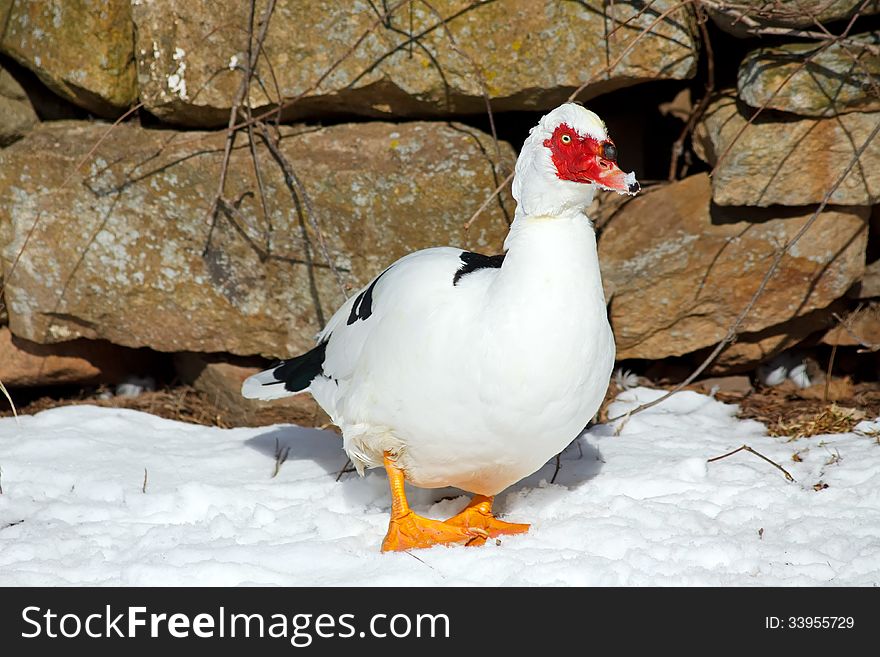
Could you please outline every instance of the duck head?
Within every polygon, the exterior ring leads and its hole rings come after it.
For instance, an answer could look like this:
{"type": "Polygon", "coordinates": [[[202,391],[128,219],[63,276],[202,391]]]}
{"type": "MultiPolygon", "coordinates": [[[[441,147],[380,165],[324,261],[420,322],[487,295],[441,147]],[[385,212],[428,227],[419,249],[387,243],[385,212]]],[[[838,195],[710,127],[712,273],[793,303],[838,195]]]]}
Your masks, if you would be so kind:
{"type": "Polygon", "coordinates": [[[630,195],[637,193],[640,188],[633,172],[624,173],[617,164],[617,148],[609,137],[604,122],[594,113],[575,103],[566,103],[546,114],[530,132],[517,161],[512,193],[518,204],[518,213],[533,216],[552,216],[573,212],[583,212],[593,199],[596,189],[602,189],[630,195]]]}

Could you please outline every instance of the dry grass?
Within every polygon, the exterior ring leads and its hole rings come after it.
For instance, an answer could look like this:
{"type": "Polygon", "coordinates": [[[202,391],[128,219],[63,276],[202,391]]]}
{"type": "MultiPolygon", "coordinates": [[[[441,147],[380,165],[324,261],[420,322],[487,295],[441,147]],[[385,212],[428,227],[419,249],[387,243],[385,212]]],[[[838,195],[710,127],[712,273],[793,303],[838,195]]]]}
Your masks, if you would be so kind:
{"type": "MultiPolygon", "coordinates": [[[[66,396],[42,396],[19,406],[19,415],[31,415],[49,409],[73,405],[91,405],[108,408],[122,408],[146,412],[160,417],[194,424],[224,428],[261,426],[292,423],[304,426],[316,426],[327,417],[321,415],[313,416],[282,405],[261,408],[258,412],[237,412],[223,407],[211,395],[190,386],[180,385],[142,393],[135,397],[114,396],[102,399],[107,389],[82,389],[66,396]]],[[[5,408],[0,408],[0,417],[12,416],[12,412],[5,408]]],[[[322,425],[318,428],[339,431],[334,425],[322,425]]]]}
{"type": "Polygon", "coordinates": [[[768,435],[787,438],[791,441],[806,437],[818,435],[850,432],[856,424],[867,417],[863,410],[854,408],[842,407],[834,403],[816,413],[808,413],[788,420],[780,418],[775,422],[767,425],[768,435]]]}
{"type": "Polygon", "coordinates": [[[719,393],[716,397],[722,401],[739,404],[740,408],[738,416],[745,419],[755,419],[765,424],[769,435],[787,438],[791,440],[823,434],[849,432],[863,419],[880,416],[880,384],[874,382],[851,386],[851,394],[832,403],[810,396],[810,388],[805,391],[789,388],[761,388],[745,396],[719,393]]]}
{"type": "Polygon", "coordinates": [[[871,439],[876,444],[880,447],[880,430],[871,428],[866,430],[860,430],[859,434],[871,439]]]}
{"type": "MultiPolygon", "coordinates": [[[[101,390],[76,395],[59,399],[47,396],[36,399],[18,408],[20,415],[31,415],[47,409],[83,404],[109,408],[124,408],[146,412],[161,417],[201,425],[227,428],[236,425],[227,415],[209,400],[207,395],[187,386],[182,386],[143,393],[135,397],[112,397],[108,399],[100,398],[101,390]]],[[[0,417],[13,415],[11,411],[3,408],[0,412],[0,417]]]]}

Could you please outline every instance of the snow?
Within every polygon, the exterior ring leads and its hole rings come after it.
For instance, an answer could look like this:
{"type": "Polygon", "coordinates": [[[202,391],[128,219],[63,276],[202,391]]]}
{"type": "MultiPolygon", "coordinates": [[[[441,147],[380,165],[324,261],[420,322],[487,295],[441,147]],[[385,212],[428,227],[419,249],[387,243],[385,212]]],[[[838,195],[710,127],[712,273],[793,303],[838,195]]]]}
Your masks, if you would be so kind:
{"type": "MultiPolygon", "coordinates": [[[[597,425],[564,453],[557,482],[549,485],[553,463],[499,496],[495,507],[512,521],[532,522],[531,533],[476,548],[441,547],[407,553],[380,554],[379,546],[387,524],[390,501],[384,473],[373,469],[364,480],[352,474],[334,481],[345,460],[335,433],[287,426],[224,430],[184,424],[133,411],[85,406],[58,408],[20,419],[0,419],[0,585],[878,585],[880,575],[880,421],[863,422],[851,433],[788,441],[767,436],[761,423],[736,419],[736,408],[700,394],[685,392],[614,427],[597,425]],[[745,451],[709,464],[706,460],[746,444],[788,469],[796,481],[790,484],[774,466],[745,451]],[[274,479],[276,442],[290,453],[274,479]]],[[[455,490],[410,490],[413,508],[434,518],[458,512],[468,499],[455,490]]],[[[609,411],[613,417],[663,393],[645,388],[624,391],[609,411]]]]}

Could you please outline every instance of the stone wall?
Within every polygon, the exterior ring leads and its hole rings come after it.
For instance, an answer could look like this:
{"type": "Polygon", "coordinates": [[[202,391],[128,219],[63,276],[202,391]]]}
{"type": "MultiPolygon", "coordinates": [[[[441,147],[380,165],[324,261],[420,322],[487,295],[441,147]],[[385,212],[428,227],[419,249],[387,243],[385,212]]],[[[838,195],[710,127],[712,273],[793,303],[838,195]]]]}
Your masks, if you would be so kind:
{"type": "Polygon", "coordinates": [[[266,23],[267,3],[216,3],[203,0],[0,0],[0,360],[0,379],[12,387],[124,380],[120,362],[144,369],[143,349],[175,354],[181,379],[234,388],[248,370],[237,357],[284,358],[309,347],[317,330],[347,294],[401,255],[426,246],[449,244],[499,253],[515,205],[505,188],[468,231],[462,226],[509,174],[528,127],[578,89],[578,99],[600,110],[620,147],[622,163],[634,162],[639,179],[661,178],[630,202],[605,197],[594,209],[604,278],[620,359],[655,359],[693,355],[717,343],[754,294],[781,247],[798,237],[741,328],[742,337],[716,362],[715,372],[745,370],[806,341],[847,344],[832,317],[863,303],[858,319],[866,335],[877,334],[872,297],[880,295],[872,244],[880,208],[880,3],[867,3],[850,26],[859,2],[627,2],[528,0],[401,2],[278,0],[266,23]],[[846,39],[802,38],[818,21],[846,39]],[[226,153],[231,109],[242,128],[226,153]]]}

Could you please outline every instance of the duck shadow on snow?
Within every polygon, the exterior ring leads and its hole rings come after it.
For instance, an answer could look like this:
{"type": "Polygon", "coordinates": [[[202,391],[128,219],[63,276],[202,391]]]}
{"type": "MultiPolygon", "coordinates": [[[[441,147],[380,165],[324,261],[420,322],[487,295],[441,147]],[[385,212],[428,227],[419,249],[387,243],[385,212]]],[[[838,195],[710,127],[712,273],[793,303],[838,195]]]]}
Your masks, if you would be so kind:
{"type": "MultiPolygon", "coordinates": [[[[319,465],[329,477],[336,478],[347,464],[347,458],[342,448],[341,437],[330,431],[291,426],[276,427],[249,440],[245,444],[266,456],[269,465],[277,459],[276,455],[287,450],[286,462],[309,460],[319,465]]],[[[604,462],[600,450],[587,440],[587,434],[582,434],[561,453],[558,472],[556,457],[552,458],[536,472],[511,486],[496,497],[495,511],[501,515],[508,513],[507,497],[545,486],[552,481],[562,494],[565,489],[574,489],[586,483],[600,472],[604,462]]],[[[343,473],[338,482],[339,492],[351,505],[378,508],[390,512],[391,502],[386,476],[381,468],[367,470],[366,477],[361,478],[354,472],[343,473]]],[[[434,516],[427,511],[436,504],[445,500],[455,500],[455,504],[444,505],[440,513],[455,513],[465,506],[472,493],[455,488],[422,489],[407,484],[407,498],[415,511],[434,516]]],[[[592,434],[603,431],[607,427],[595,427],[592,434]]]]}
{"type": "Polygon", "coordinates": [[[287,451],[286,462],[309,460],[317,464],[335,478],[346,464],[346,456],[341,447],[341,437],[331,431],[287,425],[275,427],[246,441],[247,446],[266,456],[273,462],[277,459],[277,453],[287,451]]]}

